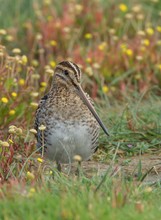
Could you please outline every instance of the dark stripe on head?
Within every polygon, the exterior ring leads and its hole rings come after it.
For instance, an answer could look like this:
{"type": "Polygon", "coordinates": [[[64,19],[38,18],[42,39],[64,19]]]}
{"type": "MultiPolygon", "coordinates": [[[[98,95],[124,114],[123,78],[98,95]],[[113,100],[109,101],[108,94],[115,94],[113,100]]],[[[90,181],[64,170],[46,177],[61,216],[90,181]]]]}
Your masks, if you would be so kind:
{"type": "Polygon", "coordinates": [[[68,61],[63,61],[59,63],[58,66],[58,67],[62,67],[60,66],[65,67],[68,69],[73,71],[75,76],[80,83],[81,72],[79,68],[75,63],[68,61]]]}
{"type": "Polygon", "coordinates": [[[71,62],[70,63],[72,64],[72,66],[73,64],[76,69],[79,75],[79,78],[81,76],[81,72],[80,69],[75,63],[71,62]]]}

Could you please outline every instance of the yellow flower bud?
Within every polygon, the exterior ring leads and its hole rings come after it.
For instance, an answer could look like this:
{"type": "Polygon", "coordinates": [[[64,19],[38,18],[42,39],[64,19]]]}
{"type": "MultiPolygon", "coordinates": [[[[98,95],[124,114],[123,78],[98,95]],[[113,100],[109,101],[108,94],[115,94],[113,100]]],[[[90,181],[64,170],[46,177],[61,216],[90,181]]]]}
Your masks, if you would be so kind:
{"type": "Polygon", "coordinates": [[[29,171],[28,171],[26,175],[27,179],[33,180],[35,178],[34,174],[29,171]]]}
{"type": "Polygon", "coordinates": [[[37,161],[41,163],[43,162],[43,159],[41,158],[37,158],[37,161]]]}
{"type": "Polygon", "coordinates": [[[26,55],[23,55],[21,59],[22,60],[22,64],[25,65],[27,64],[28,60],[28,59],[26,55]]]}
{"type": "Polygon", "coordinates": [[[7,104],[8,103],[8,99],[6,97],[2,97],[1,100],[3,103],[7,104]]]}
{"type": "Polygon", "coordinates": [[[10,110],[9,113],[9,115],[15,115],[16,111],[14,110],[10,110]]]}
{"type": "Polygon", "coordinates": [[[91,39],[92,38],[92,34],[91,33],[87,33],[84,35],[85,39],[91,39]]]}

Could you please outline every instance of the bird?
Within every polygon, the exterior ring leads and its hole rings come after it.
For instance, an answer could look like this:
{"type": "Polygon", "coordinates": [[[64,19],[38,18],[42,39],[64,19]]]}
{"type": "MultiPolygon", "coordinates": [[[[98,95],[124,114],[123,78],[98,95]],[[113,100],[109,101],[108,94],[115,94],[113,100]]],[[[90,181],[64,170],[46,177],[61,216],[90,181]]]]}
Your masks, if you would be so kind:
{"type": "Polygon", "coordinates": [[[40,100],[35,116],[35,128],[37,132],[36,136],[37,140],[37,147],[44,156],[50,160],[56,161],[59,168],[61,163],[73,163],[75,155],[79,155],[82,160],[89,160],[98,147],[98,139],[100,131],[101,126],[106,135],[110,135],[109,134],[107,129],[98,115],[94,107],[93,101],[87,93],[85,93],[81,86],[81,76],[82,74],[80,68],[74,63],[70,61],[62,61],[56,65],[52,79],[51,86],[48,93],[40,100]]]}

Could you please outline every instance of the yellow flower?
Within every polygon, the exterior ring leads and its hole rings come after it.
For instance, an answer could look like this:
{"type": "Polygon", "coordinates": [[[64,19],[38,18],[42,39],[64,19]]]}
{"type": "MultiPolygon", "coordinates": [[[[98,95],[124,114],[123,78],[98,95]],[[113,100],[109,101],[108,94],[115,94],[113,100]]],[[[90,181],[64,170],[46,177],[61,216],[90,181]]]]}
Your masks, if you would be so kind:
{"type": "Polygon", "coordinates": [[[16,111],[14,110],[10,110],[9,113],[9,115],[15,115],[16,111]]]}
{"type": "Polygon", "coordinates": [[[154,34],[154,30],[151,28],[147,28],[146,31],[148,35],[153,35],[154,34]]]}
{"type": "Polygon", "coordinates": [[[155,67],[157,67],[157,69],[161,70],[161,64],[159,64],[155,67]]]}
{"type": "Polygon", "coordinates": [[[35,188],[31,187],[33,188],[30,188],[30,189],[27,196],[30,198],[34,196],[32,195],[34,195],[36,191],[35,188]]]}
{"type": "Polygon", "coordinates": [[[101,49],[101,51],[105,50],[106,46],[107,46],[106,42],[102,42],[98,47],[100,51],[101,49]]]}
{"type": "Polygon", "coordinates": [[[45,82],[41,82],[41,86],[44,87],[48,86],[47,85],[47,83],[45,82]]]}
{"type": "Polygon", "coordinates": [[[43,159],[41,158],[37,158],[37,161],[41,163],[43,162],[43,159]]]}
{"type": "Polygon", "coordinates": [[[49,15],[48,17],[47,15],[47,20],[49,21],[53,20],[53,16],[49,15]]]}
{"type": "MultiPolygon", "coordinates": [[[[17,72],[21,72],[22,71],[22,67],[20,66],[17,67],[17,72]]],[[[21,61],[21,63],[22,63],[22,62],[21,61]]]]}
{"type": "Polygon", "coordinates": [[[144,39],[142,42],[143,45],[148,46],[150,45],[150,41],[148,39],[144,39]]]}
{"type": "Polygon", "coordinates": [[[156,29],[158,32],[161,32],[161,26],[157,26],[156,29]]]}
{"type": "Polygon", "coordinates": [[[51,0],[45,0],[43,1],[44,5],[49,5],[47,6],[51,5],[51,0]]]}
{"type": "Polygon", "coordinates": [[[12,144],[14,143],[12,139],[9,139],[9,143],[12,144]]]}
{"type": "Polygon", "coordinates": [[[11,93],[12,97],[16,98],[17,97],[17,93],[15,92],[13,92],[11,93]]]}
{"type": "Polygon", "coordinates": [[[20,78],[18,84],[19,82],[19,85],[23,86],[25,84],[25,80],[21,78],[21,80],[20,78]]]}
{"type": "Polygon", "coordinates": [[[28,171],[26,175],[27,179],[33,180],[35,178],[34,174],[29,171],[28,171]]]}
{"type": "Polygon", "coordinates": [[[76,4],[75,7],[76,12],[78,13],[82,12],[83,8],[84,7],[80,4],[76,4]]]}
{"type": "Polygon", "coordinates": [[[28,59],[26,55],[23,55],[21,59],[22,60],[22,64],[25,65],[27,64],[28,60],[28,59]]]}
{"type": "Polygon", "coordinates": [[[2,102],[6,104],[7,102],[8,104],[8,99],[6,97],[2,97],[1,100],[2,102]]]}
{"type": "Polygon", "coordinates": [[[54,61],[50,61],[50,66],[53,68],[55,68],[56,64],[56,62],[54,61]]]}
{"type": "Polygon", "coordinates": [[[119,7],[120,11],[125,12],[128,10],[128,7],[124,4],[123,3],[119,5],[119,7]]]}
{"type": "Polygon", "coordinates": [[[140,49],[143,53],[146,49],[146,47],[142,46],[141,45],[140,49]]]}
{"type": "Polygon", "coordinates": [[[87,59],[86,57],[86,62],[89,63],[93,62],[92,61],[92,60],[89,56],[87,59]]]}
{"type": "Polygon", "coordinates": [[[87,33],[84,35],[85,39],[91,39],[92,38],[92,34],[91,33],[87,33]]]}
{"type": "Polygon", "coordinates": [[[39,90],[40,93],[45,92],[45,87],[41,87],[39,90]]]}
{"type": "Polygon", "coordinates": [[[35,188],[31,188],[30,191],[30,193],[35,193],[36,192],[35,188]]]}
{"type": "Polygon", "coordinates": [[[161,46],[161,40],[159,40],[155,43],[159,46],[161,46]]]}
{"type": "Polygon", "coordinates": [[[38,61],[34,59],[33,61],[32,59],[32,64],[35,68],[36,67],[40,64],[39,63],[38,61]]]}
{"type": "Polygon", "coordinates": [[[133,55],[133,51],[130,49],[128,49],[124,52],[130,57],[133,55]]]}
{"type": "Polygon", "coordinates": [[[54,47],[57,46],[57,42],[55,40],[51,40],[50,43],[50,45],[54,47]]]}
{"type": "Polygon", "coordinates": [[[125,52],[127,48],[127,45],[124,43],[120,45],[121,48],[123,52],[125,52]]]}
{"type": "Polygon", "coordinates": [[[103,92],[106,93],[110,90],[109,89],[106,85],[102,87],[103,92]]]}

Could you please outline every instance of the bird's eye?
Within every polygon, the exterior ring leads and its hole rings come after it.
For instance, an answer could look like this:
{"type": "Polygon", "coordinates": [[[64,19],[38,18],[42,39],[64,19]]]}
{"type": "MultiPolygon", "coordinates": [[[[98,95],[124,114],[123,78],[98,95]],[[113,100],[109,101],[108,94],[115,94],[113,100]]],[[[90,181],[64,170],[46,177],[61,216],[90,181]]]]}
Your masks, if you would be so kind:
{"type": "Polygon", "coordinates": [[[64,70],[64,74],[67,75],[69,74],[67,70],[64,70]]]}

